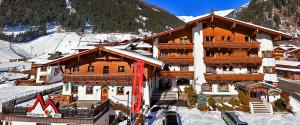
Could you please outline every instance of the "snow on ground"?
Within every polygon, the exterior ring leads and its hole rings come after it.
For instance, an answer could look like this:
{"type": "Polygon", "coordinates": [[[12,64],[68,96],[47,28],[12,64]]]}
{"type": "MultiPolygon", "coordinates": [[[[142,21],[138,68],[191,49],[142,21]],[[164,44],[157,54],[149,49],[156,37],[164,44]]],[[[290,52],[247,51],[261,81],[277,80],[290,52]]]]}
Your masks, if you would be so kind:
{"type": "MultiPolygon", "coordinates": [[[[177,107],[173,106],[167,110],[172,111],[176,111],[179,115],[180,116],[182,125],[227,125],[221,117],[221,112],[218,111],[202,112],[195,108],[190,109],[186,107],[181,107],[175,108],[177,107]]],[[[291,114],[253,114],[241,112],[235,112],[240,115],[240,119],[244,120],[250,125],[300,125],[300,112],[296,112],[295,115],[291,114]]],[[[162,109],[156,112],[151,112],[146,115],[152,117],[152,119],[146,119],[145,122],[146,125],[159,125],[163,124],[162,122],[164,109],[162,109]]]]}
{"type": "MultiPolygon", "coordinates": [[[[177,16],[178,18],[185,22],[189,22],[200,18],[206,16],[210,14],[203,14],[205,15],[195,16],[177,16]]],[[[229,9],[227,10],[215,11],[214,13],[215,15],[224,16],[222,17],[226,16],[233,11],[235,10],[233,9],[229,9]]]]}
{"type": "Polygon", "coordinates": [[[19,71],[30,70],[31,68],[31,63],[29,62],[25,62],[22,61],[18,62],[0,62],[0,71],[7,71],[11,68],[14,68],[19,71]]]}
{"type": "Polygon", "coordinates": [[[5,41],[1,40],[0,41],[0,55],[1,59],[0,57],[0,62],[9,62],[9,59],[16,59],[21,57],[19,56],[10,49],[10,42],[5,41]]]}
{"type": "Polygon", "coordinates": [[[3,81],[1,80],[6,81],[15,80],[21,78],[25,78],[29,75],[28,74],[14,73],[0,72],[0,81],[3,81]]]}
{"type": "Polygon", "coordinates": [[[48,89],[56,87],[61,86],[64,84],[62,83],[56,83],[54,84],[42,86],[11,86],[2,87],[0,90],[0,113],[2,110],[2,103],[12,99],[18,97],[31,94],[33,93],[37,93],[42,91],[48,89]]]}
{"type": "Polygon", "coordinates": [[[290,97],[290,104],[292,107],[293,112],[300,112],[300,101],[297,100],[291,96],[290,97]]]}
{"type": "Polygon", "coordinates": [[[76,47],[79,45],[80,36],[75,33],[71,32],[71,33],[66,32],[68,33],[55,33],[45,36],[39,38],[35,40],[31,41],[27,43],[13,44],[12,47],[17,53],[21,54],[26,57],[34,57],[44,55],[48,55],[48,53],[53,53],[56,51],[60,51],[64,53],[70,53],[75,51],[70,49],[76,47]]]}

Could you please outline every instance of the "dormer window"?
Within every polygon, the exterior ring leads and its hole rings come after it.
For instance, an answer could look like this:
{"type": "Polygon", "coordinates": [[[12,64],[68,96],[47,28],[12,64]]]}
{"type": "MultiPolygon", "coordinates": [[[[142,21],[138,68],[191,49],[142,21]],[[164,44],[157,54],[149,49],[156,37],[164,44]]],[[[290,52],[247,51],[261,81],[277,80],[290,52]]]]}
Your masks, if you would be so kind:
{"type": "Polygon", "coordinates": [[[189,43],[187,42],[189,41],[186,35],[185,37],[181,37],[180,39],[180,43],[183,44],[189,43]]]}
{"type": "Polygon", "coordinates": [[[88,67],[88,72],[94,72],[94,66],[90,64],[88,67]]]}
{"type": "Polygon", "coordinates": [[[231,37],[229,35],[227,38],[227,41],[231,41],[231,37]]]}
{"type": "Polygon", "coordinates": [[[214,41],[214,36],[206,36],[205,39],[206,42],[214,42],[215,40],[214,41]]]}
{"type": "Polygon", "coordinates": [[[253,42],[254,41],[253,38],[246,36],[245,38],[245,42],[253,42]]]}

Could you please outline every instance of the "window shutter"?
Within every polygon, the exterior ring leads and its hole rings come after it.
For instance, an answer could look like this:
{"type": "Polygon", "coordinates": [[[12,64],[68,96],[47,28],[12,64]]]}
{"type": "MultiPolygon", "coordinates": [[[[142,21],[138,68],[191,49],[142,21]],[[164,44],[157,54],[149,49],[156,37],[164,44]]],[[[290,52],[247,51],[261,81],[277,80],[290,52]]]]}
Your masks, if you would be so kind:
{"type": "Polygon", "coordinates": [[[275,73],[276,71],[275,67],[272,67],[273,72],[271,73],[275,73]]]}
{"type": "Polygon", "coordinates": [[[262,51],[263,57],[264,58],[266,58],[266,51],[262,51]]]}
{"type": "Polygon", "coordinates": [[[266,67],[264,67],[264,73],[268,73],[268,68],[266,67]]]}
{"type": "Polygon", "coordinates": [[[271,51],[271,57],[274,58],[274,51],[271,51]]]}

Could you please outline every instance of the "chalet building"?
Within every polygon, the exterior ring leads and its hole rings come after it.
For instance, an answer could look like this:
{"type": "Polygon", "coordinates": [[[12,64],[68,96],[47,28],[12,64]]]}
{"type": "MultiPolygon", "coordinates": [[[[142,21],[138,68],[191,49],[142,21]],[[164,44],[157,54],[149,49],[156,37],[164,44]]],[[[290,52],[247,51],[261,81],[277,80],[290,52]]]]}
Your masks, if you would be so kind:
{"type": "Polygon", "coordinates": [[[290,44],[281,44],[278,46],[274,46],[274,56],[276,60],[297,60],[296,57],[295,58],[293,52],[297,52],[293,50],[297,50],[298,48],[297,46],[290,44]]]}
{"type": "Polygon", "coordinates": [[[96,48],[89,50],[83,51],[73,55],[60,58],[50,62],[46,63],[47,67],[56,66],[60,67],[63,72],[62,77],[64,84],[62,94],[63,96],[67,97],[71,95],[79,100],[105,100],[109,99],[114,102],[119,103],[127,106],[131,99],[132,85],[134,73],[134,65],[137,60],[141,60],[145,62],[144,71],[144,78],[143,95],[144,104],[150,106],[150,100],[152,92],[156,79],[156,72],[159,71],[164,64],[163,62],[156,59],[138,54],[137,53],[118,49],[110,47],[103,47],[101,48],[96,48]]]}
{"type": "Polygon", "coordinates": [[[156,82],[156,90],[168,90],[170,89],[174,91],[179,90],[183,91],[183,87],[190,84],[196,85],[195,86],[197,93],[202,92],[207,95],[224,97],[237,95],[238,93],[234,85],[238,82],[254,81],[254,83],[264,83],[271,84],[279,82],[275,71],[275,60],[273,50],[273,42],[280,40],[290,39],[291,36],[282,32],[233,19],[210,14],[188,23],[185,26],[166,31],[144,39],[147,42],[152,44],[153,57],[167,63],[168,67],[158,73],[159,82],[156,82]]]}
{"type": "Polygon", "coordinates": [[[287,52],[288,54],[288,60],[299,61],[300,61],[300,48],[298,48],[287,52]]]}
{"type": "Polygon", "coordinates": [[[290,80],[300,80],[300,62],[292,61],[276,60],[276,71],[279,77],[280,77],[290,80]]]}

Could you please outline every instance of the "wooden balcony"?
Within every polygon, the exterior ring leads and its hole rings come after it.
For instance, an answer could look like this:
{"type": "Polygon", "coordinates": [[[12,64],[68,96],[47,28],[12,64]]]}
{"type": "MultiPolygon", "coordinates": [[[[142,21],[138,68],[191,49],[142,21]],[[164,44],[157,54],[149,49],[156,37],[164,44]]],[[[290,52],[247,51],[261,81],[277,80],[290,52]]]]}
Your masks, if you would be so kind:
{"type": "Polygon", "coordinates": [[[63,81],[66,82],[70,82],[77,83],[75,82],[82,83],[95,83],[99,82],[102,83],[110,82],[127,83],[131,83],[133,79],[133,74],[113,74],[105,75],[101,74],[97,75],[98,74],[92,75],[80,75],[64,74],[63,77],[63,81]]]}
{"type": "Polygon", "coordinates": [[[193,64],[194,62],[194,61],[193,57],[189,56],[160,56],[159,59],[160,60],[169,64],[193,64]]]}
{"type": "Polygon", "coordinates": [[[243,42],[245,43],[239,42],[204,42],[203,44],[204,48],[259,48],[259,43],[257,42],[247,42],[249,43],[243,42]]]}
{"type": "Polygon", "coordinates": [[[158,43],[158,48],[161,49],[193,49],[193,44],[181,44],[167,43],[160,43],[159,45],[158,43]]]}
{"type": "Polygon", "coordinates": [[[262,59],[258,57],[244,57],[240,58],[236,57],[204,57],[204,63],[207,64],[260,64],[262,63],[262,59]]]}
{"type": "Polygon", "coordinates": [[[210,74],[206,73],[205,75],[205,79],[208,81],[262,81],[263,79],[263,74],[210,74]]]}
{"type": "Polygon", "coordinates": [[[194,79],[194,71],[160,71],[159,73],[159,77],[170,78],[183,78],[194,79]]]}

